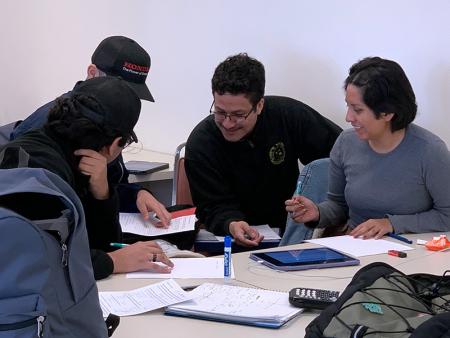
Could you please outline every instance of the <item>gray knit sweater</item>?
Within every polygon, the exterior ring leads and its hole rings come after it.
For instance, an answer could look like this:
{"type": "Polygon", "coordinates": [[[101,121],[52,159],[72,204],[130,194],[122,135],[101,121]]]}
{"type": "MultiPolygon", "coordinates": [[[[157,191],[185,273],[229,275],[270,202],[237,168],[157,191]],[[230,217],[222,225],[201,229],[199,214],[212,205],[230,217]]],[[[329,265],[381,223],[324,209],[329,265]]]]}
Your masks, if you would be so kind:
{"type": "Polygon", "coordinates": [[[396,233],[419,233],[439,231],[450,231],[450,155],[445,144],[439,137],[413,123],[407,128],[405,136],[401,143],[391,152],[384,154],[375,153],[366,141],[360,140],[353,129],[346,130],[338,138],[331,153],[328,200],[319,205],[320,216],[319,227],[330,225],[348,224],[352,229],[368,219],[377,219],[388,217],[396,233]]]}

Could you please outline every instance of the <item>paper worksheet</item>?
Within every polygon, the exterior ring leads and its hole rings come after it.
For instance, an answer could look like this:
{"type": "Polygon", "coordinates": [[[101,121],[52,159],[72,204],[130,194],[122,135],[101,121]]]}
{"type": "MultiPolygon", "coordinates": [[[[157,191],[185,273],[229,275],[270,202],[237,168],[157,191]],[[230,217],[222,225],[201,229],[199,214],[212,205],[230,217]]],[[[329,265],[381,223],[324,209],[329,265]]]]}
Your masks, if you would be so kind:
{"type": "Polygon", "coordinates": [[[304,310],[297,308],[289,304],[287,293],[282,292],[249,288],[227,285],[204,283],[191,292],[195,297],[189,301],[171,306],[166,309],[166,313],[178,315],[182,315],[193,316],[207,319],[220,320],[257,325],[257,326],[278,327],[304,310]]]}
{"type": "Polygon", "coordinates": [[[349,254],[355,257],[359,257],[386,253],[390,250],[395,250],[402,251],[413,250],[413,248],[402,244],[380,239],[367,239],[355,238],[352,236],[347,235],[345,236],[340,236],[321,238],[309,240],[306,240],[306,242],[314,243],[349,254]]]}
{"type": "MultiPolygon", "coordinates": [[[[147,278],[151,279],[156,278],[218,278],[224,278],[224,258],[219,258],[211,257],[209,258],[174,258],[170,260],[174,263],[174,267],[170,274],[158,273],[144,270],[144,271],[133,272],[127,274],[127,278],[133,278],[140,279],[147,278]]],[[[231,278],[234,278],[234,270],[232,265],[231,268],[231,278]]]]}
{"type": "Polygon", "coordinates": [[[119,219],[121,226],[123,232],[132,233],[150,237],[155,236],[166,235],[168,234],[194,230],[195,226],[196,219],[195,215],[189,215],[172,218],[172,219],[168,228],[161,228],[154,225],[149,221],[144,221],[140,213],[120,213],[120,219],[119,219]]]}
{"type": "Polygon", "coordinates": [[[174,280],[170,279],[168,280],[130,291],[125,291],[121,292],[117,291],[111,292],[99,292],[100,305],[105,318],[110,312],[120,316],[128,316],[142,313],[192,299],[192,295],[183,290],[174,280]]]}

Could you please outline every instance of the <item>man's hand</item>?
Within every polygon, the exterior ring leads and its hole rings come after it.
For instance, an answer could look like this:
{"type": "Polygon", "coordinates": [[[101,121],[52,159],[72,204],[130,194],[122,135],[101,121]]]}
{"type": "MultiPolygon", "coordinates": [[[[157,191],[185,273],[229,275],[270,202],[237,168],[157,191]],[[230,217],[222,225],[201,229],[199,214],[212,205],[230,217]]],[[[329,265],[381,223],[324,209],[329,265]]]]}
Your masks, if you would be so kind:
{"type": "Polygon", "coordinates": [[[355,228],[350,232],[350,235],[356,238],[361,237],[364,239],[368,239],[373,238],[378,239],[390,232],[393,232],[393,228],[388,218],[381,219],[370,219],[362,223],[355,228]]]}
{"type": "Polygon", "coordinates": [[[264,238],[258,231],[250,227],[248,223],[243,221],[234,221],[229,224],[229,231],[232,236],[237,244],[248,247],[254,246],[258,246],[259,244],[264,238]]]}
{"type": "Polygon", "coordinates": [[[107,159],[102,155],[98,152],[88,149],[78,149],[73,153],[77,156],[81,156],[80,162],[78,167],[81,173],[90,177],[89,180],[89,190],[95,199],[102,200],[109,198],[109,188],[107,178],[107,159]]]}
{"type": "Polygon", "coordinates": [[[108,253],[108,255],[112,258],[114,265],[113,273],[124,273],[147,269],[159,273],[170,273],[174,265],[167,257],[156,242],[152,241],[145,242],[138,242],[115,251],[108,253]],[[165,264],[164,266],[155,262],[161,262],[165,264]]]}
{"type": "Polygon", "coordinates": [[[149,220],[149,211],[153,211],[159,219],[160,221],[154,224],[158,227],[163,227],[167,228],[169,225],[171,219],[171,215],[161,203],[157,201],[155,197],[151,195],[148,191],[144,190],[140,190],[137,195],[136,205],[141,214],[145,220],[149,220]]]}
{"type": "Polygon", "coordinates": [[[318,208],[314,202],[303,196],[294,196],[293,198],[285,201],[286,211],[290,213],[293,220],[298,223],[304,223],[314,221],[318,221],[320,216],[318,208]]]}

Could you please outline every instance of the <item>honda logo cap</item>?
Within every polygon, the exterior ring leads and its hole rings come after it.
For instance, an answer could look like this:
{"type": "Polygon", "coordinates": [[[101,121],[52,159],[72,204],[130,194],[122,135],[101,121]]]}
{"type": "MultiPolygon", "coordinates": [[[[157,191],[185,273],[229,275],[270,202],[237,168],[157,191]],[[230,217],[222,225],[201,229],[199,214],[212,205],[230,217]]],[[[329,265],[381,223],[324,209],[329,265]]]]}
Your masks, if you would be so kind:
{"type": "Polygon", "coordinates": [[[148,101],[155,102],[145,82],[151,65],[151,60],[149,55],[138,43],[131,39],[123,36],[111,36],[103,40],[96,49],[93,54],[91,60],[99,69],[108,75],[123,78],[133,88],[140,98],[148,101]]]}
{"type": "Polygon", "coordinates": [[[75,99],[80,95],[90,97],[98,103],[98,107],[89,107],[80,100],[77,102],[80,106],[80,113],[95,123],[100,126],[106,126],[119,131],[125,136],[130,136],[134,142],[137,142],[137,138],[133,130],[139,118],[141,107],[141,102],[135,91],[129,86],[127,82],[120,78],[108,76],[103,77],[97,77],[80,82],[76,85],[70,95],[75,99]]]}

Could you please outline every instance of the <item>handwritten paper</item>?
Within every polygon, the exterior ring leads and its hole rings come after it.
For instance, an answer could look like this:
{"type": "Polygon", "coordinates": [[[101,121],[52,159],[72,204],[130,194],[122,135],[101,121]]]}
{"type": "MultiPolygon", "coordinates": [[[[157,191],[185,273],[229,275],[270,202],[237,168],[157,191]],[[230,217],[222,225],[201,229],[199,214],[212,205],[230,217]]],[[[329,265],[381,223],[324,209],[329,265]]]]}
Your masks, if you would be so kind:
{"type": "Polygon", "coordinates": [[[150,237],[154,236],[158,236],[181,232],[194,230],[195,226],[196,219],[195,215],[189,215],[172,218],[168,228],[157,227],[149,221],[144,221],[140,213],[120,213],[120,219],[119,219],[123,232],[132,233],[150,237]]]}
{"type": "Polygon", "coordinates": [[[194,297],[192,300],[168,307],[165,313],[196,315],[200,317],[219,320],[234,321],[241,323],[247,323],[262,326],[269,326],[273,323],[278,326],[300,313],[302,309],[296,308],[289,304],[287,293],[275,291],[249,288],[229,285],[225,285],[205,283],[190,292],[194,297]]]}
{"type": "Polygon", "coordinates": [[[405,245],[381,239],[367,239],[355,238],[352,236],[347,235],[345,236],[340,236],[321,238],[309,240],[306,240],[306,242],[317,244],[346,253],[355,257],[359,257],[386,253],[390,250],[395,250],[402,251],[413,250],[413,248],[405,245]]]}
{"type": "MultiPolygon", "coordinates": [[[[174,263],[174,267],[170,273],[157,273],[147,270],[129,273],[127,274],[127,278],[139,279],[148,278],[153,279],[166,278],[224,278],[224,258],[218,258],[213,257],[209,258],[174,258],[170,260],[174,263]]],[[[232,266],[231,278],[234,278],[234,271],[232,266]]]]}
{"type": "Polygon", "coordinates": [[[121,316],[126,316],[139,314],[191,299],[193,296],[189,293],[183,290],[174,280],[171,279],[166,281],[161,282],[137,289],[129,291],[117,292],[99,292],[100,305],[105,318],[111,313],[121,316]]]}

